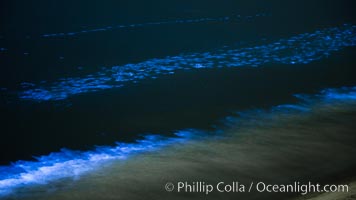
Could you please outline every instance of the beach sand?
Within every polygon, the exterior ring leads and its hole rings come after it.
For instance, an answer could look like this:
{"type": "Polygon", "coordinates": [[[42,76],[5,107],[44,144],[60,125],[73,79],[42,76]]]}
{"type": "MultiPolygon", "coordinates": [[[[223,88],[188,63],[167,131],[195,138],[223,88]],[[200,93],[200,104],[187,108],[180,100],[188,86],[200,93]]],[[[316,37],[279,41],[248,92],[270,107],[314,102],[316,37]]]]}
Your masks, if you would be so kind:
{"type": "Polygon", "coordinates": [[[353,182],[345,182],[345,184],[349,185],[349,192],[346,193],[342,192],[327,193],[317,194],[308,195],[301,197],[296,198],[293,200],[352,200],[356,199],[356,181],[351,181],[353,182]]]}
{"type": "MultiPolygon", "coordinates": [[[[77,178],[55,181],[46,185],[22,188],[14,195],[7,198],[12,199],[128,199],[132,200],[139,199],[279,199],[301,198],[300,192],[279,193],[259,192],[253,189],[249,192],[212,192],[208,195],[203,192],[165,191],[165,183],[172,182],[175,186],[178,181],[191,183],[199,181],[209,184],[215,185],[219,182],[231,183],[237,181],[242,184],[248,185],[252,182],[256,183],[261,181],[267,184],[291,184],[295,182],[305,183],[336,184],[343,180],[354,176],[354,171],[356,164],[356,136],[355,132],[356,106],[354,102],[324,103],[311,106],[309,112],[290,110],[281,112],[259,111],[248,113],[244,116],[229,119],[225,129],[218,133],[208,136],[199,134],[186,143],[173,145],[157,151],[136,155],[125,160],[113,161],[97,170],[77,178]]],[[[314,197],[315,194],[306,194],[303,198],[327,198],[350,198],[355,192],[355,185],[353,182],[348,193],[329,193],[314,197]]]]}

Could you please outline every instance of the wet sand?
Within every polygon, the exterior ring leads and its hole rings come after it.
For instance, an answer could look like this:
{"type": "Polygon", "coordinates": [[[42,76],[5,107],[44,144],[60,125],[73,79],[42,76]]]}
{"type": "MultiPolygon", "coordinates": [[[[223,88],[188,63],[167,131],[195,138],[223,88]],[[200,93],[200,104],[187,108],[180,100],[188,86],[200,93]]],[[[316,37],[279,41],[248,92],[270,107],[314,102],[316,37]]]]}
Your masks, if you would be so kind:
{"type": "Polygon", "coordinates": [[[354,181],[352,182],[344,182],[349,185],[349,192],[347,193],[326,193],[310,195],[305,196],[296,198],[295,200],[351,200],[356,199],[356,182],[354,181]]]}
{"type": "MultiPolygon", "coordinates": [[[[340,178],[354,177],[353,170],[356,165],[356,135],[355,131],[356,111],[356,105],[354,101],[330,102],[326,102],[311,106],[309,112],[291,110],[290,112],[282,111],[258,111],[247,114],[241,118],[237,117],[228,120],[227,128],[218,133],[208,136],[199,135],[184,144],[174,145],[155,152],[149,152],[131,157],[127,160],[115,161],[104,166],[100,169],[75,179],[57,181],[46,185],[20,189],[8,199],[166,199],[283,199],[296,198],[300,193],[261,193],[253,190],[249,192],[223,193],[215,191],[207,195],[202,192],[191,193],[174,191],[169,193],[163,188],[168,181],[175,184],[180,181],[192,183],[198,181],[203,181],[214,185],[219,182],[231,183],[235,181],[247,185],[251,182],[257,182],[262,181],[268,184],[290,184],[296,181],[305,183],[336,184],[340,182],[340,178]]],[[[353,193],[354,186],[350,186],[353,193]]]]}
{"type": "Polygon", "coordinates": [[[177,192],[177,188],[172,192],[165,191],[165,183],[172,182],[176,188],[178,181],[193,183],[200,181],[209,184],[238,182],[247,185],[261,181],[273,184],[307,183],[336,184],[354,181],[356,162],[356,94],[351,101],[341,99],[330,102],[305,102],[307,107],[287,107],[271,111],[250,109],[267,109],[283,103],[294,104],[298,100],[291,95],[302,93],[314,93],[322,89],[355,86],[355,25],[354,2],[347,0],[330,2],[320,1],[276,2],[244,1],[213,2],[202,1],[182,4],[178,1],[162,1],[154,2],[140,1],[102,3],[94,2],[26,2],[14,0],[10,2],[0,2],[0,11],[6,17],[0,18],[0,65],[2,69],[0,76],[0,115],[2,119],[0,147],[0,199],[130,199],[297,199],[341,199],[354,198],[355,186],[350,186],[352,191],[348,193],[310,194],[301,197],[299,193],[261,193],[256,191],[231,193],[177,192]],[[184,142],[150,151],[145,150],[160,143],[159,138],[141,148],[141,153],[126,153],[121,150],[129,146],[132,151],[139,146],[135,141],[143,138],[145,134],[158,134],[167,139],[179,139],[174,132],[186,129],[195,136],[184,142]],[[122,144],[115,153],[111,149],[118,143],[122,144]],[[235,116],[233,111],[242,111],[241,116],[235,116]],[[11,192],[10,196],[1,196],[3,192],[11,192]],[[119,160],[118,152],[126,157],[119,160]]]}

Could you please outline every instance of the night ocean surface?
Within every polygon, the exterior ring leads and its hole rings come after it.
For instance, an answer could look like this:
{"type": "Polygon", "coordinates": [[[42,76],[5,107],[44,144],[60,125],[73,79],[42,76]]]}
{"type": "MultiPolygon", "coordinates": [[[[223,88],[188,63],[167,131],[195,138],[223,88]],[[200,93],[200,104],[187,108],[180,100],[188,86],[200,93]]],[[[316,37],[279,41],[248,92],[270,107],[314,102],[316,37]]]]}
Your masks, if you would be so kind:
{"type": "Polygon", "coordinates": [[[0,2],[0,112],[1,118],[0,137],[0,199],[294,199],[300,197],[300,192],[271,193],[267,192],[216,192],[177,191],[178,181],[192,183],[202,181],[207,184],[238,181],[245,184],[261,181],[272,184],[283,184],[315,182],[326,184],[350,183],[350,191],[335,199],[355,198],[356,156],[356,28],[355,2],[351,0],[331,1],[326,0],[306,1],[196,1],[192,2],[172,1],[58,1],[54,0],[30,2],[15,0],[0,2]],[[174,191],[168,192],[166,183],[173,183],[174,191]]]}

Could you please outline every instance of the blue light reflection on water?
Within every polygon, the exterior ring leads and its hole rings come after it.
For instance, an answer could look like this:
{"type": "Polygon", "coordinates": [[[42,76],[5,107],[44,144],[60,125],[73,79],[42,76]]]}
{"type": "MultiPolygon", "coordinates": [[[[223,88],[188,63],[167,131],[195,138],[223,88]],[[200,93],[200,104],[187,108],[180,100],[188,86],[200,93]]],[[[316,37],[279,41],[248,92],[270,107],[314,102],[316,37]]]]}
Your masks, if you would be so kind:
{"type": "MultiPolygon", "coordinates": [[[[166,146],[179,143],[184,143],[188,141],[214,136],[214,133],[210,134],[198,130],[188,129],[176,132],[175,137],[165,137],[157,135],[148,135],[134,143],[117,143],[115,147],[105,146],[97,147],[95,150],[83,152],[63,149],[59,152],[52,153],[46,156],[37,157],[37,161],[19,161],[14,163],[10,166],[0,166],[0,195],[6,195],[10,194],[17,188],[29,185],[47,184],[50,181],[57,180],[61,178],[76,178],[85,173],[97,169],[108,161],[115,160],[125,159],[135,154],[157,150],[166,146]]],[[[259,110],[245,111],[237,113],[240,119],[250,119],[254,120],[254,116],[259,115],[272,115],[280,113],[302,112],[303,113],[311,111],[313,105],[323,104],[350,103],[356,104],[356,86],[350,87],[334,88],[322,90],[319,94],[313,95],[297,94],[296,97],[300,99],[300,104],[286,104],[273,107],[269,110],[259,110]]],[[[236,117],[225,117],[226,125],[231,121],[236,121],[236,117]]],[[[221,136],[222,130],[216,130],[216,134],[221,136]]]]}
{"type": "Polygon", "coordinates": [[[23,88],[24,90],[19,92],[19,97],[23,99],[36,101],[63,100],[68,98],[73,95],[121,87],[127,82],[135,83],[146,78],[155,78],[161,75],[173,74],[178,70],[187,70],[207,68],[232,67],[240,67],[244,66],[257,67],[265,64],[272,63],[287,64],[291,65],[298,64],[307,64],[313,61],[328,57],[331,53],[347,47],[356,45],[356,26],[344,24],[346,25],[316,31],[312,33],[306,33],[297,35],[287,39],[281,39],[273,43],[253,47],[233,49],[231,48],[224,48],[209,52],[183,54],[175,56],[170,56],[163,58],[154,58],[142,62],[106,68],[96,73],[87,75],[82,77],[71,77],[60,79],[52,83],[38,84],[34,84],[29,87],[23,88]]]}

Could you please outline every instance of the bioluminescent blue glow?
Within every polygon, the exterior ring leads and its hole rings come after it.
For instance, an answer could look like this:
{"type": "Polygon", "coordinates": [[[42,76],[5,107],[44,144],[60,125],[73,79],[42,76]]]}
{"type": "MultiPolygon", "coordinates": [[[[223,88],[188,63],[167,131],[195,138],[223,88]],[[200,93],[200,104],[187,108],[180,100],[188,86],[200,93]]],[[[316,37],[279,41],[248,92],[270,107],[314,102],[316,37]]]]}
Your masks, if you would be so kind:
{"type": "Polygon", "coordinates": [[[3,47],[1,47],[0,50],[0,52],[7,51],[7,49],[3,47]]]}
{"type": "Polygon", "coordinates": [[[61,152],[52,153],[46,156],[36,157],[37,161],[19,161],[9,166],[0,166],[0,196],[9,194],[15,189],[22,186],[36,184],[45,184],[52,180],[69,177],[76,178],[84,173],[95,169],[106,162],[114,160],[126,159],[128,156],[142,152],[153,151],[168,145],[173,144],[181,143],[189,139],[189,138],[201,135],[198,131],[190,130],[176,132],[176,137],[169,137],[171,138],[155,135],[148,135],[134,143],[117,143],[117,145],[113,147],[104,146],[102,147],[98,147],[94,150],[85,152],[62,149],[61,152]]]}
{"type": "MultiPolygon", "coordinates": [[[[325,101],[328,102],[333,102],[338,100],[342,100],[343,101],[348,100],[352,101],[356,100],[356,87],[341,87],[343,88],[333,89],[327,89],[323,90],[319,96],[320,97],[325,101]]],[[[299,97],[301,97],[300,95],[299,97]]]]}
{"type": "Polygon", "coordinates": [[[88,29],[79,31],[72,32],[58,33],[44,34],[41,36],[45,38],[56,37],[65,37],[76,36],[81,34],[85,34],[99,32],[109,31],[121,29],[133,28],[146,27],[162,25],[167,25],[188,24],[192,24],[208,22],[237,22],[250,20],[257,17],[264,17],[268,15],[264,13],[263,13],[258,14],[245,16],[239,15],[234,15],[222,17],[213,17],[215,18],[209,17],[193,19],[180,19],[169,21],[163,21],[151,22],[132,24],[123,25],[123,24],[118,25],[108,26],[92,29],[88,29]]]}
{"type": "MultiPolygon", "coordinates": [[[[52,153],[46,156],[37,157],[37,161],[19,161],[14,163],[10,166],[4,166],[0,167],[0,195],[4,195],[11,194],[15,189],[23,186],[43,184],[62,178],[77,178],[85,173],[89,172],[98,168],[109,161],[116,160],[125,159],[134,154],[157,150],[164,147],[175,144],[183,144],[194,139],[217,136],[223,136],[218,129],[215,134],[210,134],[210,136],[203,131],[189,129],[177,132],[175,137],[166,137],[155,135],[149,135],[140,140],[135,143],[117,143],[115,147],[106,146],[98,147],[94,150],[85,152],[69,150],[64,149],[60,152],[52,153]]],[[[302,112],[309,112],[313,106],[322,103],[329,103],[333,105],[337,103],[356,103],[356,86],[352,87],[346,87],[322,90],[319,94],[313,95],[294,95],[302,101],[298,104],[288,104],[275,106],[270,110],[258,110],[246,111],[237,113],[240,119],[253,119],[257,115],[274,115],[279,113],[302,112]]],[[[234,116],[225,119],[227,125],[232,118],[236,121],[234,116]]]]}
{"type": "Polygon", "coordinates": [[[296,104],[283,104],[274,106],[270,109],[257,109],[241,111],[237,112],[238,117],[233,116],[229,116],[225,118],[225,125],[228,126],[232,125],[236,126],[236,122],[240,120],[244,120],[248,119],[254,126],[261,123],[259,120],[256,120],[256,116],[263,116],[266,120],[268,117],[275,118],[276,115],[283,114],[298,114],[310,113],[315,108],[312,106],[318,106],[318,105],[334,107],[336,105],[340,105],[344,104],[349,106],[350,105],[356,105],[356,86],[351,87],[331,88],[322,90],[317,94],[297,94],[293,95],[300,101],[296,104]]]}
{"type": "Polygon", "coordinates": [[[237,67],[247,66],[256,67],[268,63],[291,64],[307,64],[313,61],[328,57],[331,53],[347,47],[356,45],[356,26],[346,24],[340,27],[335,27],[316,31],[312,33],[306,33],[297,35],[287,39],[282,39],[270,44],[246,48],[230,49],[232,48],[224,48],[209,52],[184,54],[162,58],[154,58],[139,63],[122,65],[104,69],[94,74],[87,75],[82,77],[72,77],[64,78],[52,83],[37,84],[26,88],[18,94],[21,99],[40,101],[57,100],[63,100],[73,95],[113,88],[123,86],[125,82],[136,82],[142,79],[149,78],[155,78],[160,75],[174,74],[178,70],[188,70],[206,68],[237,67]]]}

